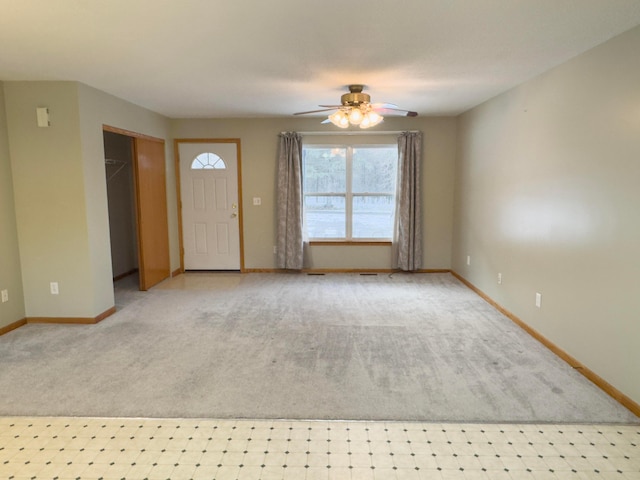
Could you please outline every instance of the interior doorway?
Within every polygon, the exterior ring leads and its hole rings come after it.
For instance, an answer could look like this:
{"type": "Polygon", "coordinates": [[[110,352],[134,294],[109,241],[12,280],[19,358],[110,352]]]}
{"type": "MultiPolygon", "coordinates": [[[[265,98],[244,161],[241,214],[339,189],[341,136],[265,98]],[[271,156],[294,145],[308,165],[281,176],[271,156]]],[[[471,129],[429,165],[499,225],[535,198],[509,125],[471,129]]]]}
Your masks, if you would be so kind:
{"type": "Polygon", "coordinates": [[[170,276],[170,269],[164,143],[162,139],[153,138],[105,126],[103,132],[111,246],[112,269],[114,281],[137,273],[139,289],[146,290],[170,276]]]}
{"type": "Polygon", "coordinates": [[[133,163],[133,155],[134,149],[133,138],[104,130],[103,135],[104,140],[105,162],[111,249],[111,257],[113,278],[114,282],[131,275],[137,274],[139,269],[138,254],[138,244],[136,220],[135,189],[133,163]]]}

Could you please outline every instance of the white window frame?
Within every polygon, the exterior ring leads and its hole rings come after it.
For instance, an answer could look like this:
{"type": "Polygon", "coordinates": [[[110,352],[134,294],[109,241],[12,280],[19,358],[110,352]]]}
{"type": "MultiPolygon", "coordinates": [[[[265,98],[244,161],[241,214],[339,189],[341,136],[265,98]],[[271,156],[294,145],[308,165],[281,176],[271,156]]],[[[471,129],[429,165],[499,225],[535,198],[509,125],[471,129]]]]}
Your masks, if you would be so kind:
{"type": "MultiPolygon", "coordinates": [[[[317,242],[338,243],[342,242],[353,243],[388,243],[392,241],[393,234],[391,231],[389,237],[379,237],[371,238],[361,237],[353,238],[353,201],[354,197],[371,197],[390,196],[394,207],[394,214],[395,216],[396,186],[394,181],[394,191],[390,192],[353,192],[353,153],[354,149],[363,148],[361,149],[397,147],[397,143],[350,143],[311,143],[303,145],[303,178],[304,176],[304,150],[309,149],[329,149],[333,148],[340,149],[345,149],[346,153],[345,166],[345,192],[333,192],[311,193],[302,192],[303,196],[302,202],[303,206],[304,224],[306,229],[306,197],[344,197],[345,201],[345,237],[309,237],[309,242],[317,242]]],[[[397,162],[396,164],[396,177],[397,175],[397,162]]]]}

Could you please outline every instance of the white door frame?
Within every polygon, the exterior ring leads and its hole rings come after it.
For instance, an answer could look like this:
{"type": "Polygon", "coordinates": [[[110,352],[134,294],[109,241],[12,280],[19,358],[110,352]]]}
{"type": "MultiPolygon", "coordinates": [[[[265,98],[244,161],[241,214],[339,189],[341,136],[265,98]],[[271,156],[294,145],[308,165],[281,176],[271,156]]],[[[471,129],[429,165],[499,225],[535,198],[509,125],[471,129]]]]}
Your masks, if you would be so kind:
{"type": "Polygon", "coordinates": [[[178,215],[179,244],[180,252],[180,271],[184,274],[184,256],[183,233],[182,204],[180,170],[180,159],[179,148],[180,144],[191,143],[231,143],[236,144],[237,155],[238,211],[239,233],[240,272],[245,272],[244,257],[243,212],[242,191],[241,158],[241,144],[240,139],[226,138],[221,139],[211,138],[199,138],[195,139],[189,138],[180,138],[174,140],[174,150],[178,215]]]}

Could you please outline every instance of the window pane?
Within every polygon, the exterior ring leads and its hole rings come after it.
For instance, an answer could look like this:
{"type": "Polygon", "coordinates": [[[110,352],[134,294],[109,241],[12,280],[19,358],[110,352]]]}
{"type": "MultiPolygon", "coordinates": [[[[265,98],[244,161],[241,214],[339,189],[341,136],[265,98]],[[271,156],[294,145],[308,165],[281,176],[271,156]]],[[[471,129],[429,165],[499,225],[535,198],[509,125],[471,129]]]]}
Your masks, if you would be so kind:
{"type": "Polygon", "coordinates": [[[305,148],[303,152],[303,189],[305,193],[342,193],[346,191],[346,148],[305,148]]]}
{"type": "Polygon", "coordinates": [[[191,167],[192,170],[207,169],[226,169],[226,165],[221,157],[214,153],[209,152],[205,152],[197,156],[193,161],[191,167]]]}
{"type": "Polygon", "coordinates": [[[378,239],[380,238],[391,239],[393,235],[395,205],[393,195],[375,195],[373,196],[353,196],[352,230],[353,238],[365,238],[378,239]]]}
{"type": "Polygon", "coordinates": [[[378,146],[376,147],[358,147],[353,149],[353,159],[352,163],[353,179],[353,193],[391,193],[395,191],[397,160],[397,146],[378,146]]]}
{"type": "Polygon", "coordinates": [[[309,238],[345,238],[346,234],[346,226],[345,196],[327,196],[305,195],[304,204],[305,223],[309,238]]]}

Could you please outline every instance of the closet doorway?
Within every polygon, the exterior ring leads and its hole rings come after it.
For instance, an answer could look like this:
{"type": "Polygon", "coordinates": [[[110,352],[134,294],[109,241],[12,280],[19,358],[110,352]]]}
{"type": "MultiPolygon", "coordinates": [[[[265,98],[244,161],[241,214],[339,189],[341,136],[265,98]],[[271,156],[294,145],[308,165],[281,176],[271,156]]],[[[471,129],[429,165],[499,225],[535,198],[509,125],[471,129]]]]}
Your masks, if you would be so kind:
{"type": "Polygon", "coordinates": [[[103,130],[111,247],[112,268],[114,281],[136,273],[139,277],[139,290],[146,290],[170,276],[170,268],[166,192],[164,141],[111,127],[104,126],[103,130]]]}

